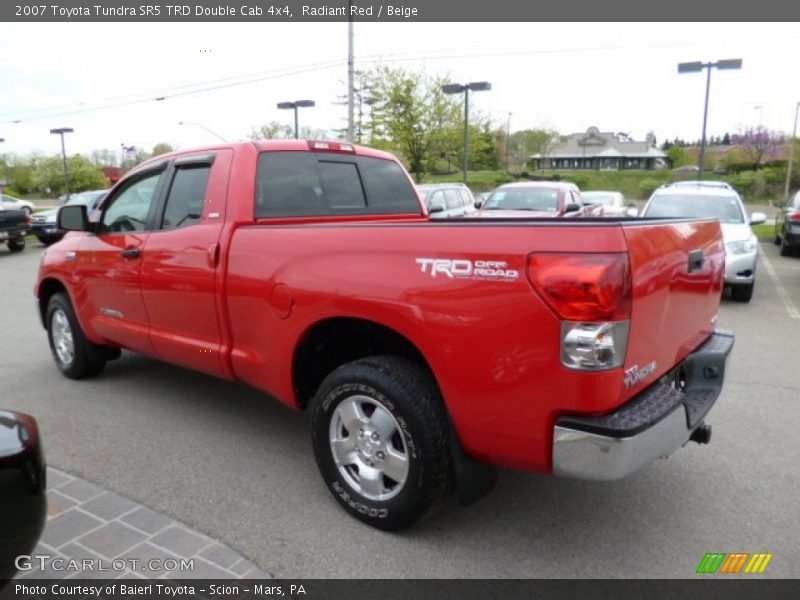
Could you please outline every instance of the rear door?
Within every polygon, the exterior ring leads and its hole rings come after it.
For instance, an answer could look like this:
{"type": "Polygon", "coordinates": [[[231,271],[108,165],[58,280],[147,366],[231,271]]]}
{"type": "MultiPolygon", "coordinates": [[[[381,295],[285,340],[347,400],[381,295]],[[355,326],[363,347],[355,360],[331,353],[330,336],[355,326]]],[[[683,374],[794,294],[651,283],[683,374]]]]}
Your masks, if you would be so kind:
{"type": "Polygon", "coordinates": [[[142,293],[150,324],[150,339],[155,352],[163,360],[217,375],[223,375],[223,362],[220,355],[222,347],[222,330],[219,317],[221,285],[218,276],[221,253],[219,243],[225,218],[228,178],[233,154],[231,150],[217,150],[212,153],[182,156],[173,162],[165,175],[165,191],[156,210],[155,226],[148,238],[142,253],[142,293]]]}

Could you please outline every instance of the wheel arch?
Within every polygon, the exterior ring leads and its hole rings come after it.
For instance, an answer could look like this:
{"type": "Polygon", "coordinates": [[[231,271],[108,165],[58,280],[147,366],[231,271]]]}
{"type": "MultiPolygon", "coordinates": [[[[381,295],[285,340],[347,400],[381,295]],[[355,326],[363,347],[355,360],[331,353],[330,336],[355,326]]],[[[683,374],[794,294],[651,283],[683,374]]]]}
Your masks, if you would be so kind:
{"type": "Polygon", "coordinates": [[[47,309],[50,298],[57,293],[64,292],[69,296],[69,292],[65,284],[57,278],[53,277],[47,277],[39,283],[37,291],[39,311],[40,321],[44,329],[47,327],[46,320],[47,309]]]}

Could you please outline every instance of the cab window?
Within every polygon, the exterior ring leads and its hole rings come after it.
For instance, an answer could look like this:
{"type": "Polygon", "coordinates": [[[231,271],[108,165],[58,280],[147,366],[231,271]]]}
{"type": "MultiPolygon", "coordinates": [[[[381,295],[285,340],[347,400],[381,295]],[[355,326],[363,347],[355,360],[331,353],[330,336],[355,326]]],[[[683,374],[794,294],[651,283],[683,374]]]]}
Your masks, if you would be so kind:
{"type": "Polygon", "coordinates": [[[156,188],[160,177],[160,173],[156,173],[133,182],[112,199],[109,206],[103,215],[100,228],[100,233],[121,233],[142,231],[146,230],[149,211],[154,200],[156,188]]]}

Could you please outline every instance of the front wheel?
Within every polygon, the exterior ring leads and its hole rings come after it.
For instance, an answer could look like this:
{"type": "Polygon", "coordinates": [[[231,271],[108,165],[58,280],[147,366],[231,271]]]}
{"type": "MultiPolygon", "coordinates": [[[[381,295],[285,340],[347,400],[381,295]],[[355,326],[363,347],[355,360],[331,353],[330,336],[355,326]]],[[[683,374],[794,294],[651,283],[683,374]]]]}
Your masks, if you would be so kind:
{"type": "Polygon", "coordinates": [[[46,316],[46,322],[49,342],[52,354],[58,368],[67,377],[74,379],[79,379],[95,375],[103,370],[107,359],[103,352],[104,348],[93,343],[87,339],[82,330],[69,298],[66,293],[55,293],[49,300],[46,316]]]}
{"type": "Polygon", "coordinates": [[[395,530],[410,526],[432,508],[444,495],[448,477],[448,463],[446,423],[438,388],[430,375],[415,363],[393,356],[378,356],[355,361],[337,368],[320,385],[312,405],[312,439],[316,461],[327,486],[336,499],[351,515],[378,529],[395,530]]]}
{"type": "Polygon", "coordinates": [[[13,253],[20,252],[24,250],[26,245],[24,238],[8,241],[7,244],[9,251],[13,253]]]}

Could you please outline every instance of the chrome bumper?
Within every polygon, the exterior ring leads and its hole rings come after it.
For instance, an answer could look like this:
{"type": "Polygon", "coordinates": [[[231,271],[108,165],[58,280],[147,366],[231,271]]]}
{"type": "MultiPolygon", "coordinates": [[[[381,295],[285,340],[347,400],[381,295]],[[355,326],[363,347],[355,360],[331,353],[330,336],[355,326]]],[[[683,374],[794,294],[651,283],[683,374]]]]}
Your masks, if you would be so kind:
{"type": "Polygon", "coordinates": [[[553,450],[553,475],[590,480],[613,480],[623,478],[660,457],[666,457],[687,443],[695,430],[703,424],[703,420],[719,396],[724,378],[725,363],[734,343],[733,333],[717,332],[672,372],[682,383],[679,390],[666,380],[658,382],[613,413],[597,417],[568,416],[558,419],[554,427],[553,450]]]}

